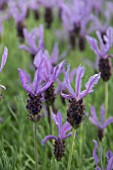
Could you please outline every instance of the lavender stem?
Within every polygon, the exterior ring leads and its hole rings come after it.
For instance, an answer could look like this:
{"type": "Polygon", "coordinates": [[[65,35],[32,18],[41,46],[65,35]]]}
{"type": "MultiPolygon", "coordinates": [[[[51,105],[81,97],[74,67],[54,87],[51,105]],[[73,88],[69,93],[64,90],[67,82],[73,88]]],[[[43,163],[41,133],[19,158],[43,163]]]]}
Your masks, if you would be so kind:
{"type": "Polygon", "coordinates": [[[36,132],[37,126],[37,122],[34,122],[34,147],[35,161],[35,170],[38,170],[38,160],[37,147],[37,137],[36,132]]]}
{"type": "Polygon", "coordinates": [[[71,148],[70,151],[69,155],[68,164],[67,170],[70,170],[71,168],[72,157],[73,153],[74,145],[74,141],[75,137],[76,129],[73,129],[72,140],[71,148]]]}
{"type": "Polygon", "coordinates": [[[108,82],[106,82],[105,85],[105,106],[106,116],[106,120],[107,118],[108,106],[108,82]]]}

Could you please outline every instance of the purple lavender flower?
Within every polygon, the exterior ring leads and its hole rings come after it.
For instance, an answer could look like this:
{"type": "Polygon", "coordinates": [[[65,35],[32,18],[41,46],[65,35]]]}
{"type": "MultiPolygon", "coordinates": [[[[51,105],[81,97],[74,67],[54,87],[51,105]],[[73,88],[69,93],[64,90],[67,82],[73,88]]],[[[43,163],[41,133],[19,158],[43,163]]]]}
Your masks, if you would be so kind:
{"type": "Polygon", "coordinates": [[[65,148],[65,139],[72,135],[72,132],[71,132],[67,134],[66,133],[71,130],[72,127],[71,126],[67,121],[63,124],[65,125],[62,125],[62,115],[59,111],[57,114],[58,115],[52,114],[52,117],[58,129],[58,136],[50,135],[46,136],[42,141],[43,146],[45,144],[47,140],[53,139],[55,140],[54,149],[54,154],[57,161],[60,161],[63,156],[64,156],[65,148]]]}
{"type": "Polygon", "coordinates": [[[107,118],[109,119],[105,121],[105,110],[103,105],[101,106],[100,115],[101,116],[100,123],[98,120],[95,108],[93,105],[91,108],[91,116],[89,116],[89,118],[90,122],[94,124],[98,129],[98,134],[99,140],[103,140],[102,139],[104,135],[104,130],[109,124],[113,123],[113,117],[107,118]]]}
{"type": "Polygon", "coordinates": [[[70,94],[66,94],[62,93],[60,94],[65,98],[69,99],[69,106],[67,112],[67,119],[70,124],[75,128],[78,128],[80,124],[84,118],[84,109],[83,98],[87,95],[93,92],[93,88],[96,83],[97,85],[99,78],[100,80],[100,73],[98,74],[96,74],[90,77],[89,81],[87,82],[85,86],[86,86],[86,90],[85,90],[81,92],[81,84],[82,78],[84,74],[85,70],[84,67],[80,66],[77,68],[76,75],[76,94],[73,89],[74,88],[72,88],[70,83],[69,76],[70,67],[68,64],[68,67],[65,78],[65,83],[70,94]]]}
{"type": "Polygon", "coordinates": [[[8,2],[9,6],[9,7],[11,14],[13,17],[15,21],[17,29],[17,33],[19,37],[23,39],[23,28],[25,27],[24,23],[25,17],[26,19],[27,10],[27,6],[25,2],[21,1],[16,1],[18,2],[14,1],[10,1],[8,2]]]}
{"type": "Polygon", "coordinates": [[[26,3],[21,1],[16,1],[18,2],[13,1],[9,1],[9,5],[10,11],[16,23],[17,24],[23,22],[26,16],[27,8],[26,3]]]}
{"type": "Polygon", "coordinates": [[[108,81],[110,78],[112,74],[112,67],[110,59],[111,56],[112,58],[112,55],[108,55],[108,53],[113,44],[113,28],[109,27],[106,32],[105,35],[100,35],[102,34],[98,31],[96,31],[96,33],[98,37],[100,45],[100,48],[98,48],[97,40],[96,39],[89,36],[86,36],[86,38],[88,42],[90,45],[90,47],[95,53],[99,59],[99,71],[101,72],[101,76],[103,80],[104,81],[108,81]]]}
{"type": "Polygon", "coordinates": [[[39,50],[44,48],[44,36],[43,38],[44,34],[44,30],[43,25],[40,25],[38,28],[33,30],[29,33],[27,30],[28,29],[24,29],[23,31],[24,37],[28,45],[29,46],[23,45],[22,45],[18,48],[20,48],[30,53],[33,57],[34,59],[34,57],[38,52],[39,50]],[[37,41],[37,37],[38,39],[38,46],[36,42],[37,41]]]}
{"type": "Polygon", "coordinates": [[[99,143],[95,140],[93,140],[94,144],[94,148],[93,153],[94,161],[96,165],[96,166],[95,170],[106,170],[104,169],[108,170],[112,170],[113,168],[113,154],[109,149],[106,154],[107,161],[106,168],[104,168],[102,160],[102,148],[100,148],[100,157],[101,169],[99,165],[98,166],[99,160],[99,158],[97,154],[98,144],[99,143]]]}
{"type": "Polygon", "coordinates": [[[76,42],[76,38],[80,37],[79,38],[79,46],[80,50],[84,50],[85,46],[84,37],[85,37],[87,24],[89,23],[90,19],[91,7],[90,9],[89,3],[86,4],[88,4],[86,8],[85,2],[81,1],[73,1],[73,3],[69,4],[64,4],[62,7],[62,19],[63,27],[67,29],[68,30],[69,38],[69,43],[70,41],[71,48],[75,48],[76,42]]]}
{"type": "Polygon", "coordinates": [[[86,90],[85,90],[81,92],[81,85],[82,77],[84,76],[85,68],[83,66],[79,66],[77,69],[76,74],[76,93],[75,93],[70,84],[69,76],[70,66],[69,64],[68,67],[66,74],[65,81],[65,82],[68,89],[70,93],[69,95],[65,94],[62,93],[62,95],[63,97],[68,99],[73,98],[77,100],[77,101],[80,100],[90,93],[94,92],[93,91],[93,86],[98,83],[98,81],[100,78],[100,73],[98,74],[96,74],[90,77],[89,81],[87,82],[85,86],[86,86],[86,90]]]}
{"type": "MultiPolygon", "coordinates": [[[[54,68],[51,61],[51,59],[47,51],[41,51],[35,56],[34,63],[35,67],[38,68],[41,60],[43,59],[43,64],[42,68],[43,66],[42,73],[42,78],[44,82],[48,81],[53,75],[54,72],[52,71],[56,68],[58,68],[56,76],[54,77],[54,81],[57,79],[61,73],[65,64],[65,61],[62,61],[58,66],[57,64],[54,68]]],[[[55,82],[53,82],[49,88],[45,91],[45,95],[44,95],[46,103],[46,106],[49,114],[47,115],[50,115],[50,111],[49,106],[52,106],[52,109],[54,113],[57,113],[57,109],[55,105],[55,101],[56,97],[54,87],[54,83],[55,82]]],[[[56,55],[55,52],[54,54],[56,55]]]]}
{"type": "Polygon", "coordinates": [[[29,118],[34,121],[38,121],[40,118],[41,117],[39,113],[40,113],[42,106],[42,98],[43,92],[49,88],[54,81],[54,80],[58,73],[58,67],[56,67],[53,69],[53,73],[51,77],[47,80],[45,81],[47,82],[43,82],[42,75],[42,69],[43,61],[41,61],[41,62],[37,70],[36,70],[33,82],[31,84],[30,75],[23,70],[19,68],[20,69],[18,69],[21,82],[24,88],[28,93],[29,94],[28,96],[27,105],[26,107],[29,113],[29,118]]]}
{"type": "MultiPolygon", "coordinates": [[[[7,59],[8,54],[8,50],[5,46],[4,51],[2,57],[2,59],[0,67],[0,73],[1,73],[3,69],[7,59]]],[[[5,86],[4,86],[0,84],[0,88],[5,90],[6,89],[5,86]]],[[[0,101],[2,97],[2,94],[0,94],[0,101]]]]}
{"type": "MultiPolygon", "coordinates": [[[[58,65],[55,66],[57,67],[53,67],[51,60],[51,58],[50,58],[47,50],[43,51],[45,50],[40,50],[35,57],[34,62],[35,67],[38,68],[42,60],[43,60],[43,62],[42,66],[43,64],[42,68],[43,66],[42,73],[42,78],[45,82],[50,79],[54,72],[52,71],[56,68],[58,69],[57,72],[55,79],[56,80],[60,74],[66,62],[64,61],[63,61],[58,65]]],[[[54,51],[54,56],[57,55],[54,51]]]]}

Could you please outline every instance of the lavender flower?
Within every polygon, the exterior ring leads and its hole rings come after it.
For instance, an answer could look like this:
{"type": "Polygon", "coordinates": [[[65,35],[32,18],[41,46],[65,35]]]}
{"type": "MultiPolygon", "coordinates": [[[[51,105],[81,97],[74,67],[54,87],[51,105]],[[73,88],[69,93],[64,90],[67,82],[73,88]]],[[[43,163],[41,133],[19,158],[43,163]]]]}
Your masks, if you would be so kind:
{"type": "Polygon", "coordinates": [[[66,139],[73,134],[71,133],[73,132],[71,132],[67,134],[66,133],[71,130],[72,127],[71,126],[68,122],[65,122],[63,126],[62,123],[62,115],[59,111],[57,114],[58,115],[52,114],[52,117],[58,129],[58,136],[50,135],[46,136],[42,141],[43,146],[45,144],[47,140],[53,139],[55,140],[54,149],[54,154],[57,161],[60,161],[63,156],[64,156],[65,148],[65,139],[66,139]]]}
{"type": "Polygon", "coordinates": [[[37,70],[36,70],[33,82],[31,83],[30,79],[30,75],[23,70],[19,68],[20,69],[18,69],[21,82],[24,88],[28,93],[27,107],[26,105],[26,107],[29,113],[29,118],[34,121],[38,121],[39,120],[41,116],[40,117],[40,113],[42,106],[42,98],[43,92],[49,88],[54,81],[54,80],[58,73],[58,68],[56,67],[54,68],[52,76],[45,82],[43,82],[42,75],[42,69],[43,61],[41,61],[41,62],[37,70]]]}
{"type": "Polygon", "coordinates": [[[29,46],[23,45],[22,45],[18,48],[20,48],[30,53],[33,57],[34,59],[34,57],[38,52],[39,50],[44,48],[44,36],[43,38],[44,34],[44,30],[43,25],[40,25],[38,28],[33,30],[29,33],[27,30],[28,29],[24,29],[23,31],[24,37],[28,45],[29,46]],[[37,43],[37,37],[38,39],[38,45],[37,45],[36,41],[37,43]]]}
{"type": "Polygon", "coordinates": [[[89,118],[90,122],[94,124],[98,129],[98,134],[99,140],[103,140],[102,139],[104,135],[104,130],[109,124],[113,123],[113,117],[111,117],[107,120],[105,122],[105,110],[103,105],[101,106],[100,115],[101,116],[100,123],[98,120],[95,108],[93,105],[91,108],[91,116],[89,118]]]}
{"type": "MultiPolygon", "coordinates": [[[[51,119],[50,106],[51,106],[54,113],[57,113],[57,109],[55,105],[56,93],[55,95],[54,84],[55,80],[58,78],[62,71],[65,64],[65,61],[63,61],[58,65],[54,67],[53,66],[51,58],[50,59],[49,55],[47,51],[41,51],[35,56],[34,63],[35,67],[38,68],[41,60],[43,60],[43,64],[42,68],[43,66],[42,73],[42,78],[44,82],[48,81],[53,75],[54,72],[53,71],[56,67],[57,69],[57,73],[55,77],[54,76],[54,80],[50,87],[46,90],[44,95],[45,99],[46,108],[48,116],[48,121],[50,125],[51,128],[51,119]]],[[[54,55],[57,55],[57,52],[55,49],[56,52],[54,52],[54,55]]]]}
{"type": "Polygon", "coordinates": [[[91,10],[89,4],[90,3],[86,3],[88,4],[86,8],[85,2],[81,1],[73,1],[73,3],[69,4],[64,4],[62,8],[62,17],[63,27],[67,29],[68,30],[69,38],[69,42],[71,46],[71,48],[73,48],[74,50],[76,43],[76,39],[78,36],[79,40],[79,46],[80,50],[84,50],[85,46],[84,37],[85,37],[87,24],[88,24],[90,20],[90,16],[91,10]]]}
{"type": "Polygon", "coordinates": [[[110,78],[112,74],[112,68],[111,64],[110,57],[112,57],[112,55],[108,55],[108,53],[113,44],[113,29],[110,27],[109,27],[106,32],[105,35],[102,36],[100,32],[98,31],[96,31],[96,33],[98,37],[100,45],[100,50],[98,47],[97,41],[96,39],[89,36],[86,36],[87,40],[90,45],[90,47],[95,53],[99,59],[99,71],[101,72],[101,76],[103,80],[104,81],[108,81],[110,78]]]}
{"type": "Polygon", "coordinates": [[[107,161],[106,168],[104,169],[103,163],[102,160],[102,148],[100,148],[100,157],[101,169],[99,165],[98,166],[99,160],[99,158],[97,154],[98,144],[99,143],[95,140],[93,140],[94,144],[94,148],[93,153],[94,161],[96,165],[96,169],[94,170],[103,170],[107,169],[105,170],[112,170],[113,168],[113,154],[109,149],[106,154],[107,161]]]}
{"type": "MultiPolygon", "coordinates": [[[[4,51],[2,57],[2,59],[0,67],[0,73],[1,73],[3,69],[7,59],[8,54],[8,50],[5,46],[4,51]]],[[[5,90],[6,89],[5,86],[4,86],[0,84],[0,89],[1,91],[2,89],[5,90]]],[[[0,101],[2,99],[2,95],[0,90],[0,93],[0,101]]]]}
{"type": "MultiPolygon", "coordinates": [[[[51,60],[51,58],[50,58],[47,50],[43,51],[45,50],[40,50],[35,57],[34,62],[35,67],[38,68],[42,60],[43,60],[43,65],[42,78],[45,82],[46,81],[49,79],[50,79],[50,78],[53,74],[53,72],[54,68],[58,68],[57,77],[56,75],[55,80],[57,79],[61,72],[65,64],[65,61],[63,61],[58,65],[55,67],[53,67],[51,60]]],[[[54,54],[55,56],[55,53],[54,54]]]]}
{"type": "Polygon", "coordinates": [[[72,88],[70,83],[69,76],[70,67],[68,64],[68,67],[65,78],[65,83],[70,94],[67,94],[61,93],[63,97],[69,99],[69,106],[67,112],[67,119],[70,124],[75,128],[78,128],[80,123],[81,123],[84,118],[84,109],[83,98],[87,95],[93,92],[93,88],[96,83],[97,85],[99,78],[100,80],[100,73],[98,74],[96,74],[90,77],[89,81],[87,82],[85,86],[86,86],[86,90],[85,90],[81,92],[81,84],[82,78],[84,74],[85,69],[83,68],[85,67],[80,66],[77,68],[76,75],[76,94],[73,89],[74,88],[72,88]]]}
{"type": "Polygon", "coordinates": [[[16,1],[18,2],[13,1],[9,1],[8,5],[9,3],[9,8],[12,15],[15,21],[17,29],[17,33],[19,37],[23,39],[23,28],[25,27],[24,23],[25,17],[26,19],[27,10],[27,6],[25,2],[21,1],[16,1]]]}
{"type": "MultiPolygon", "coordinates": [[[[58,86],[55,91],[55,92],[56,95],[60,94],[60,96],[61,100],[64,105],[66,104],[65,100],[66,99],[62,97],[61,92],[66,93],[67,92],[68,94],[66,84],[65,85],[65,80],[62,81],[58,78],[57,80],[58,86]]],[[[76,68],[74,68],[70,73],[69,78],[70,76],[70,82],[72,82],[76,73],[76,68]]],[[[65,78],[65,69],[63,69],[63,74],[65,78]]]]}

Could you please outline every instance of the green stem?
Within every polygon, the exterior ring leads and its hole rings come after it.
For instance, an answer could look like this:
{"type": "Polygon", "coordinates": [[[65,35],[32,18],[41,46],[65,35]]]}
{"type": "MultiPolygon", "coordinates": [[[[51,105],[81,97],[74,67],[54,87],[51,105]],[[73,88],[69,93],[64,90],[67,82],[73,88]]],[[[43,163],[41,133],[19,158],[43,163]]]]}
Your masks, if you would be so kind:
{"type": "Polygon", "coordinates": [[[80,157],[82,161],[82,157],[83,153],[82,155],[83,143],[83,133],[84,135],[83,130],[83,123],[81,124],[80,135],[80,157]]]}
{"type": "Polygon", "coordinates": [[[36,133],[37,127],[37,122],[34,122],[34,147],[35,161],[35,170],[38,170],[38,159],[37,146],[37,137],[36,133]]]}
{"type": "Polygon", "coordinates": [[[105,85],[105,107],[106,117],[107,119],[108,107],[108,82],[106,82],[105,85]]]}
{"type": "Polygon", "coordinates": [[[71,169],[71,165],[73,152],[74,146],[74,142],[76,129],[73,129],[72,140],[71,149],[69,154],[68,165],[67,170],[70,170],[71,169]]]}
{"type": "Polygon", "coordinates": [[[56,170],[59,170],[59,161],[56,161],[56,170]]]}

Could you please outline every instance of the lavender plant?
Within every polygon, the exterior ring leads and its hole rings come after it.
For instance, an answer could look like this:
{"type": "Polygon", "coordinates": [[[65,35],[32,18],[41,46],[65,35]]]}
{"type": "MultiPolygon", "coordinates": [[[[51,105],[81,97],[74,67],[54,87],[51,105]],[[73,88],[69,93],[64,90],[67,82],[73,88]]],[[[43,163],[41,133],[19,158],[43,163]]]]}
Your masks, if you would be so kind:
{"type": "Polygon", "coordinates": [[[90,93],[94,92],[93,91],[93,88],[96,83],[97,85],[99,78],[100,80],[100,73],[90,77],[89,81],[86,84],[86,90],[85,90],[81,92],[81,80],[83,76],[85,71],[84,67],[80,66],[77,68],[76,75],[76,94],[70,84],[69,75],[70,67],[68,64],[68,68],[65,77],[65,83],[70,93],[71,94],[67,94],[61,93],[63,97],[68,99],[69,100],[69,104],[67,112],[67,120],[72,126],[74,128],[73,133],[72,145],[71,146],[71,151],[69,155],[68,164],[68,170],[72,169],[71,168],[72,155],[74,146],[74,142],[75,130],[79,127],[81,122],[83,121],[84,117],[84,107],[85,109],[83,102],[83,98],[90,93]]]}
{"type": "MultiPolygon", "coordinates": [[[[2,59],[0,67],[0,73],[1,73],[3,69],[7,59],[8,54],[8,50],[5,46],[4,51],[2,57],[2,59]]],[[[6,87],[0,84],[0,101],[1,101],[3,97],[1,92],[3,88],[4,91],[6,88],[6,87]]]]}
{"type": "Polygon", "coordinates": [[[23,33],[23,29],[25,28],[25,24],[24,21],[26,17],[27,11],[27,7],[25,2],[19,1],[9,1],[8,3],[11,14],[15,21],[16,26],[17,30],[17,34],[19,38],[20,37],[22,41],[24,36],[23,33]]]}
{"type": "Polygon", "coordinates": [[[56,125],[58,129],[58,136],[50,135],[46,136],[42,141],[43,146],[47,141],[48,140],[54,139],[55,140],[54,147],[54,154],[57,161],[60,161],[64,155],[65,153],[65,141],[68,137],[72,135],[72,132],[71,132],[67,134],[67,132],[71,130],[72,127],[71,126],[67,121],[62,125],[62,115],[59,111],[55,116],[54,112],[52,115],[52,118],[56,125]]]}
{"type": "MultiPolygon", "coordinates": [[[[96,35],[97,35],[99,40],[100,48],[98,48],[97,40],[96,39],[89,36],[86,37],[88,42],[90,45],[90,47],[94,52],[98,58],[99,59],[98,64],[99,70],[101,73],[101,77],[104,82],[107,82],[110,78],[112,74],[112,64],[110,59],[112,58],[112,55],[109,55],[108,53],[113,44],[113,28],[111,27],[109,27],[104,35],[100,34],[102,33],[98,31],[96,31],[96,35]]],[[[106,112],[108,112],[108,83],[106,83],[105,86],[105,104],[106,112]]]]}
{"type": "Polygon", "coordinates": [[[42,67],[43,61],[41,61],[40,66],[39,64],[38,70],[36,70],[33,82],[31,83],[29,74],[27,73],[23,70],[19,68],[20,69],[18,69],[21,82],[24,88],[28,93],[28,96],[26,108],[27,109],[29,113],[28,118],[32,121],[34,122],[34,138],[35,152],[35,156],[36,170],[37,170],[38,166],[37,157],[37,138],[36,133],[37,125],[37,121],[39,121],[41,117],[41,114],[40,114],[42,107],[42,99],[44,91],[48,89],[51,84],[53,83],[54,79],[57,74],[58,67],[54,68],[53,73],[53,74],[50,79],[47,80],[45,84],[44,82],[42,85],[43,80],[42,77],[42,67]]]}
{"type": "MultiPolygon", "coordinates": [[[[35,57],[34,64],[38,69],[40,61],[41,60],[43,59],[43,77],[42,77],[44,82],[48,81],[51,77],[52,75],[53,77],[53,69],[56,68],[52,65],[53,59],[52,61],[50,57],[49,59],[49,55],[47,51],[40,51],[40,53],[38,53],[35,57]]],[[[50,88],[46,91],[45,95],[45,99],[47,99],[47,105],[51,105],[52,103],[52,106],[55,100],[54,89],[53,85],[54,87],[53,83],[50,88]]],[[[58,65],[55,66],[58,68],[57,76],[55,78],[54,76],[54,81],[58,78],[62,71],[65,64],[65,61],[63,61],[58,65]]],[[[55,55],[57,55],[55,50],[54,55],[55,58],[55,55]]]]}
{"type": "Polygon", "coordinates": [[[99,59],[99,63],[98,68],[99,66],[99,70],[101,73],[101,77],[103,80],[104,81],[108,81],[110,79],[112,72],[112,67],[110,59],[113,56],[108,54],[108,53],[113,44],[113,29],[110,27],[109,27],[104,35],[102,36],[100,32],[98,31],[96,31],[96,35],[98,36],[100,46],[100,50],[98,47],[97,41],[96,39],[89,36],[86,36],[86,38],[88,42],[90,45],[90,47],[94,52],[99,59]]]}
{"type": "MultiPolygon", "coordinates": [[[[51,86],[46,90],[44,95],[46,106],[48,117],[48,121],[50,125],[50,131],[51,129],[51,119],[50,114],[51,116],[50,107],[51,106],[52,106],[53,112],[56,113],[57,113],[57,109],[55,105],[55,101],[56,97],[54,87],[54,83],[57,78],[58,78],[62,71],[65,64],[65,61],[63,61],[58,65],[55,67],[53,67],[51,58],[49,58],[49,55],[47,51],[41,51],[35,56],[34,63],[35,67],[38,68],[40,64],[40,61],[43,60],[43,65],[42,78],[45,83],[51,79],[52,76],[53,78],[54,73],[53,71],[56,67],[57,69],[57,73],[55,77],[54,75],[54,79],[52,84],[51,82],[51,86]]],[[[54,53],[54,56],[58,54],[54,53]]]]}
{"type": "Polygon", "coordinates": [[[61,93],[63,97],[69,100],[69,104],[67,112],[67,118],[68,122],[72,125],[72,127],[76,129],[76,127],[77,129],[84,118],[84,109],[83,98],[89,94],[93,92],[93,88],[96,83],[97,85],[99,78],[100,80],[100,73],[98,74],[96,74],[90,77],[89,81],[87,82],[85,86],[86,86],[86,90],[85,90],[81,92],[81,84],[82,78],[84,74],[85,70],[85,68],[81,66],[78,67],[76,73],[76,94],[74,91],[72,87],[71,86],[69,76],[70,67],[68,64],[68,68],[65,76],[65,83],[70,94],[67,94],[61,93]]]}
{"type": "Polygon", "coordinates": [[[108,170],[112,170],[113,168],[113,154],[109,149],[106,153],[106,159],[107,157],[106,161],[107,159],[106,164],[106,168],[104,168],[102,157],[103,156],[102,153],[102,148],[100,148],[100,167],[99,164],[99,158],[97,154],[98,144],[99,143],[95,140],[93,141],[94,143],[94,148],[93,153],[94,161],[96,165],[96,169],[94,170],[104,170],[104,169],[108,170]]]}
{"type": "MultiPolygon", "coordinates": [[[[3,69],[7,59],[8,54],[8,50],[5,46],[4,51],[2,55],[2,59],[0,67],[0,73],[1,73],[3,69]]],[[[5,86],[0,84],[0,101],[3,99],[2,90],[6,90],[6,87],[5,86]]],[[[3,120],[0,116],[0,124],[3,120]]]]}
{"type": "Polygon", "coordinates": [[[113,123],[113,117],[108,118],[108,120],[105,120],[105,112],[104,105],[101,106],[100,115],[100,123],[97,117],[96,111],[94,106],[91,107],[91,116],[89,116],[89,119],[91,123],[95,125],[98,129],[98,136],[99,140],[102,140],[104,136],[104,130],[109,124],[113,123]]]}
{"type": "Polygon", "coordinates": [[[23,32],[25,40],[26,41],[28,45],[27,46],[25,45],[24,44],[19,46],[19,48],[26,51],[31,54],[31,55],[34,60],[35,55],[40,51],[38,50],[44,49],[44,30],[43,25],[40,25],[38,28],[34,29],[30,32],[27,31],[27,29],[24,29],[23,32]],[[37,42],[37,37],[38,39],[38,45],[37,42]]]}

